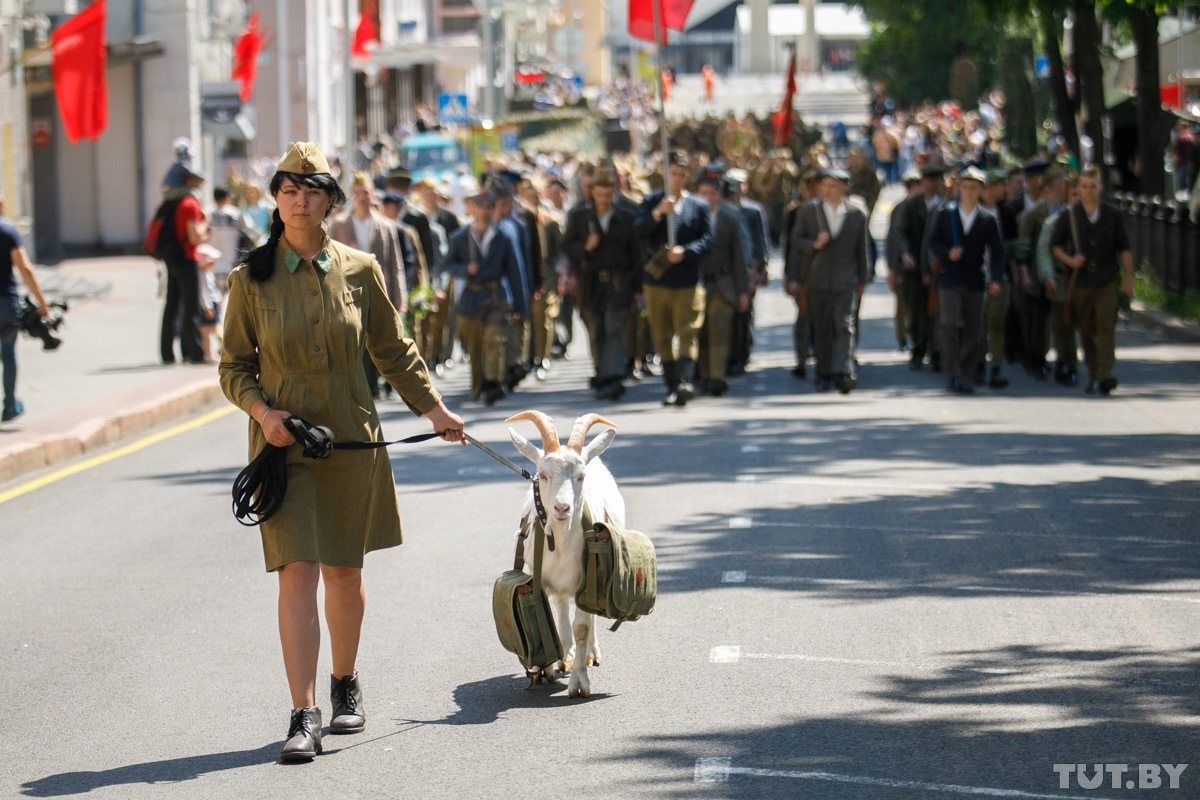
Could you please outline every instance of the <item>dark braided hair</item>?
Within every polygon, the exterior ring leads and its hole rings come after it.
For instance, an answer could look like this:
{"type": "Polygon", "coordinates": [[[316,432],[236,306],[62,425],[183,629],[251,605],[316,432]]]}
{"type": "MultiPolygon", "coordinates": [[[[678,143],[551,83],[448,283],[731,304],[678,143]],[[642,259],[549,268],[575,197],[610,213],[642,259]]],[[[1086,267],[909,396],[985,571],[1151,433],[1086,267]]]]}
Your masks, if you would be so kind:
{"type": "MultiPolygon", "coordinates": [[[[285,228],[277,208],[272,213],[268,239],[266,243],[246,253],[241,263],[247,266],[249,277],[258,282],[264,282],[270,278],[274,269],[276,248],[285,228]]],[[[326,211],[326,219],[336,208],[346,204],[346,195],[331,174],[325,173],[309,175],[285,172],[276,172],[267,189],[272,197],[277,195],[281,188],[284,180],[289,180],[298,186],[320,189],[333,200],[326,211]]]]}

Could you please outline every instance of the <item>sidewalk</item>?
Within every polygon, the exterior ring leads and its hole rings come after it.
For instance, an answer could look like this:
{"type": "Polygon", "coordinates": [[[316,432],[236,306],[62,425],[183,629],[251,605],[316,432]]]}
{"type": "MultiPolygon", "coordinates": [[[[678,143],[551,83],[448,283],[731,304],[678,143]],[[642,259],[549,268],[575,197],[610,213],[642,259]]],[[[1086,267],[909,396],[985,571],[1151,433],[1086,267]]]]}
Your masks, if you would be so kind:
{"type": "Polygon", "coordinates": [[[157,262],[142,256],[68,260],[55,267],[37,269],[44,289],[51,299],[67,299],[71,307],[58,334],[64,343],[55,351],[43,352],[40,342],[21,334],[18,340],[18,371],[17,394],[25,406],[25,415],[0,426],[0,484],[129,438],[223,401],[215,365],[162,366],[157,353],[162,304],[158,294],[157,262]]]}
{"type": "MultiPolygon", "coordinates": [[[[146,257],[111,257],[68,261],[56,267],[39,269],[39,277],[50,298],[70,300],[71,309],[59,334],[65,343],[56,351],[43,352],[40,343],[21,334],[18,341],[18,395],[25,404],[26,414],[9,423],[0,424],[0,485],[135,436],[223,402],[215,365],[162,366],[157,355],[162,302],[157,295],[157,263],[146,257]]],[[[1129,317],[1134,323],[1181,341],[1200,344],[1200,328],[1135,303],[1129,317]]]]}

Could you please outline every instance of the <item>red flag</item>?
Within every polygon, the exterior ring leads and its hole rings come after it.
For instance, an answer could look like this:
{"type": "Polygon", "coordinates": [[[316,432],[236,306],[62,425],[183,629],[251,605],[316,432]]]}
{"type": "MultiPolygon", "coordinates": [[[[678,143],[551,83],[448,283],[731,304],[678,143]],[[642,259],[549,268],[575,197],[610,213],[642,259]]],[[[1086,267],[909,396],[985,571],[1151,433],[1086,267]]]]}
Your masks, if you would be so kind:
{"type": "Polygon", "coordinates": [[[1178,83],[1161,85],[1159,92],[1160,96],[1159,101],[1161,106],[1172,108],[1178,110],[1182,110],[1180,87],[1178,83]]]}
{"type": "Polygon", "coordinates": [[[52,72],[55,94],[68,142],[74,143],[83,138],[98,140],[107,126],[106,53],[105,30],[106,15],[105,0],[98,0],[63,24],[52,33],[53,61],[52,72]]]}
{"type": "Polygon", "coordinates": [[[793,100],[797,89],[795,74],[796,55],[794,46],[790,54],[784,96],[780,106],[773,119],[775,134],[775,145],[781,147],[787,145],[791,138],[794,122],[793,100]]]}
{"type": "Polygon", "coordinates": [[[378,35],[368,9],[363,9],[355,31],[351,52],[354,57],[366,59],[369,55],[368,43],[378,41],[378,35]]]}
{"type": "Polygon", "coordinates": [[[630,36],[648,41],[654,41],[654,3],[660,6],[660,21],[659,44],[667,44],[667,29],[683,31],[688,17],[691,11],[694,0],[629,0],[628,29],[630,36]]]}
{"type": "Polygon", "coordinates": [[[239,95],[242,101],[248,100],[252,96],[257,70],[257,61],[263,45],[263,36],[258,30],[260,15],[256,13],[249,18],[245,29],[234,45],[234,64],[231,74],[232,79],[240,81],[241,85],[239,95]]]}

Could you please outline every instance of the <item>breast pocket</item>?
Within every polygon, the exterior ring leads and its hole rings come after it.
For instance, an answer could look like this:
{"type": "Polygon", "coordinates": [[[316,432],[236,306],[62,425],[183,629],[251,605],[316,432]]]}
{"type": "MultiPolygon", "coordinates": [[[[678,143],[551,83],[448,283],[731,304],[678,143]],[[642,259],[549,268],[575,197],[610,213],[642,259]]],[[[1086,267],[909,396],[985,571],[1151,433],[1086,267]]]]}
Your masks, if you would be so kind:
{"type": "Polygon", "coordinates": [[[364,287],[348,287],[341,293],[340,312],[340,317],[345,324],[356,331],[362,331],[366,326],[367,302],[364,287]]]}

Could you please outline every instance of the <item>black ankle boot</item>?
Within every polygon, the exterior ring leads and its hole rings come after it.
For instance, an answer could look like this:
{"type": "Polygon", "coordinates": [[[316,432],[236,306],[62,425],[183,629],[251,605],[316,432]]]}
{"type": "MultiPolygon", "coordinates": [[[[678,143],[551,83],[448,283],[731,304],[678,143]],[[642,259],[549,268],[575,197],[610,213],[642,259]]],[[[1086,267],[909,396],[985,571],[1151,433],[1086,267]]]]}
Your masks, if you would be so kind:
{"type": "Polygon", "coordinates": [[[361,686],[358,677],[354,675],[341,678],[331,677],[331,697],[332,715],[329,727],[330,734],[349,734],[361,732],[365,726],[365,719],[361,686]]]}
{"type": "Polygon", "coordinates": [[[678,377],[677,362],[671,361],[662,361],[662,374],[667,393],[663,401],[663,405],[676,405],[678,397],[677,392],[679,379],[678,377]]]}
{"type": "Polygon", "coordinates": [[[690,358],[680,358],[677,363],[678,377],[679,381],[676,392],[677,397],[676,404],[682,406],[692,399],[695,393],[693,382],[695,378],[695,361],[690,358]]]}
{"type": "Polygon", "coordinates": [[[309,762],[318,754],[322,752],[322,717],[318,707],[296,709],[292,711],[286,740],[281,750],[280,758],[284,762],[309,762]]]}

